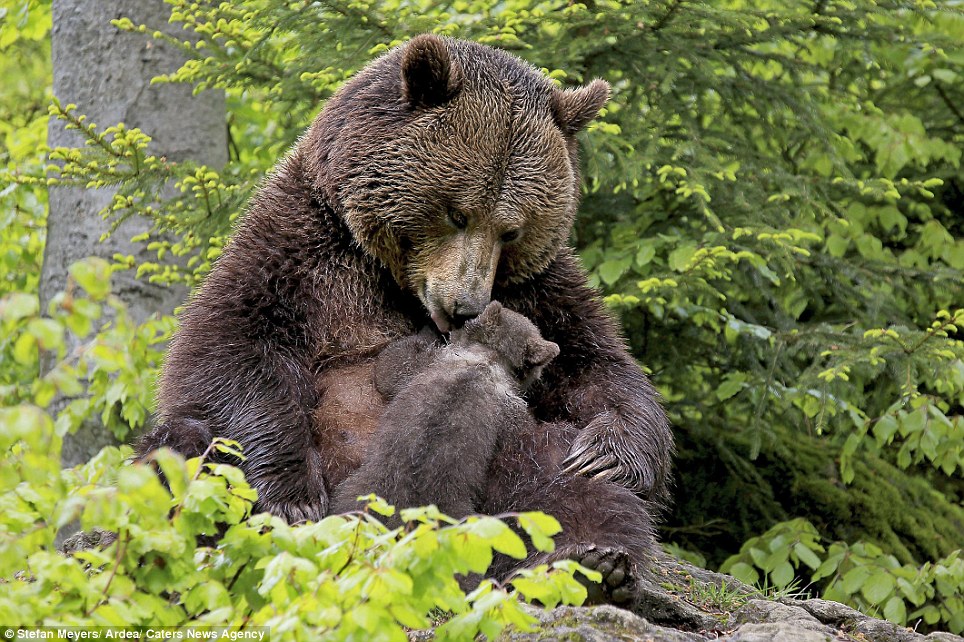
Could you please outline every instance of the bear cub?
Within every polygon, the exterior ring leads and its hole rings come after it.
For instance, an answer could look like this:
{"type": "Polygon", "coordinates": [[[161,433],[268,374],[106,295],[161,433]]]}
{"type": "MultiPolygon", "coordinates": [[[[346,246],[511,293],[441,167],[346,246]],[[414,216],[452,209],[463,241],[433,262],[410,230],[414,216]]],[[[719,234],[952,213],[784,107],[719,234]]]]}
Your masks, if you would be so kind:
{"type": "Polygon", "coordinates": [[[451,331],[449,344],[437,345],[433,333],[425,332],[393,342],[378,357],[374,369],[375,388],[388,401],[362,466],[335,489],[333,501],[334,513],[360,509],[357,496],[375,493],[398,508],[435,504],[443,513],[459,518],[479,511],[488,479],[488,470],[500,438],[511,431],[527,430],[535,422],[522,395],[530,384],[538,379],[544,367],[560,353],[557,344],[544,340],[535,325],[522,315],[505,308],[493,300],[477,318],[467,321],[462,329],[451,331]],[[394,466],[384,466],[386,461],[396,462],[394,466]]]}

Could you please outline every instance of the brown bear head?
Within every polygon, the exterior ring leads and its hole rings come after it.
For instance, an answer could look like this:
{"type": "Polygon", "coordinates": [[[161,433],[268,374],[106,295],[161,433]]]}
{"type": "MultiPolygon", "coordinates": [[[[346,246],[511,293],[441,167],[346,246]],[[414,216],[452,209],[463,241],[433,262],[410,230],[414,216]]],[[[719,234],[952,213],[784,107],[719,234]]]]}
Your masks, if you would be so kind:
{"type": "Polygon", "coordinates": [[[342,88],[329,102],[301,143],[312,185],[346,222],[356,242],[389,269],[399,284],[417,294],[443,333],[480,313],[490,300],[493,283],[520,282],[545,269],[568,238],[578,202],[579,189],[575,134],[593,118],[608,98],[609,86],[600,79],[578,89],[560,90],[532,66],[504,52],[475,43],[423,34],[373,62],[342,88]]]}

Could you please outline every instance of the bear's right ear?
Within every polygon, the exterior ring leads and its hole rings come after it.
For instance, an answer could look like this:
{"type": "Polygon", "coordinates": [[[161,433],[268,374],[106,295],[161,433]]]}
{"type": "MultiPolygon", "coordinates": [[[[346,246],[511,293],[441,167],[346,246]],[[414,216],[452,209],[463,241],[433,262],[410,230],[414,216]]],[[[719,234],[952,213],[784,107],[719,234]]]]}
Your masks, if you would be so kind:
{"type": "Polygon", "coordinates": [[[456,95],[461,87],[461,73],[451,56],[446,44],[440,37],[430,34],[423,34],[412,39],[405,48],[401,64],[402,86],[402,96],[413,108],[438,106],[447,103],[456,95]]]}
{"type": "Polygon", "coordinates": [[[610,87],[607,82],[597,79],[585,86],[573,89],[560,90],[556,89],[552,92],[551,105],[554,118],[556,122],[566,135],[572,135],[584,128],[589,122],[593,120],[610,97],[610,87]]]}
{"type": "Polygon", "coordinates": [[[560,348],[556,343],[540,339],[531,341],[526,347],[526,362],[529,367],[543,367],[560,354],[560,348]]]}

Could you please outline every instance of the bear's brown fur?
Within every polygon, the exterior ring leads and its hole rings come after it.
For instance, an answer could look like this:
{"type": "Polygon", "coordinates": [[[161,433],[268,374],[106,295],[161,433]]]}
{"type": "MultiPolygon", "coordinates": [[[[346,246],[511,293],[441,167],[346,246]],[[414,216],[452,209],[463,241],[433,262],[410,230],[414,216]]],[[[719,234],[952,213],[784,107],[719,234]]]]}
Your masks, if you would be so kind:
{"type": "Polygon", "coordinates": [[[422,35],[371,63],[330,100],[302,139],[261,188],[227,248],[183,314],[161,379],[157,427],[139,444],[140,453],[167,445],[190,457],[202,453],[214,435],[239,440],[248,458],[240,465],[259,494],[257,507],[294,522],[325,517],[333,488],[361,464],[378,409],[359,407],[351,400],[369,398],[372,360],[383,346],[432,322],[443,332],[478,314],[492,298],[529,319],[562,350],[526,396],[539,428],[502,447],[493,461],[485,510],[545,510],[559,518],[565,529],[557,556],[615,549],[638,561],[651,545],[649,503],[666,495],[672,437],[657,395],[618,337],[617,330],[565,243],[577,208],[579,190],[576,133],[595,116],[609,94],[603,81],[562,92],[532,67],[502,51],[463,41],[422,35]]]}

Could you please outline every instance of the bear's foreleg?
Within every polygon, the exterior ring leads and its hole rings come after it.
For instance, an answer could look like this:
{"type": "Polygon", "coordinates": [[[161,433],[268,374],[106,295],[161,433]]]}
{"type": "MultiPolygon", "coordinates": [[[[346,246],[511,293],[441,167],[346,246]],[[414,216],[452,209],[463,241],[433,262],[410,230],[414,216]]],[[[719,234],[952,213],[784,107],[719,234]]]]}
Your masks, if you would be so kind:
{"type": "Polygon", "coordinates": [[[631,362],[627,355],[625,362],[605,365],[585,372],[571,384],[568,397],[575,412],[572,419],[584,426],[574,438],[564,465],[565,471],[619,484],[652,501],[665,501],[673,449],[672,438],[656,392],[635,363],[631,362]]]}
{"type": "Polygon", "coordinates": [[[215,436],[240,442],[245,458],[242,462],[218,452],[212,453],[211,460],[235,464],[244,471],[247,481],[259,493],[254,512],[268,512],[292,523],[308,520],[317,521],[327,515],[328,499],[323,463],[314,443],[313,431],[309,412],[317,403],[313,382],[302,364],[277,347],[254,345],[250,351],[240,342],[198,342],[207,354],[180,353],[170,359],[165,376],[160,423],[138,444],[137,453],[142,458],[157,447],[168,446],[186,457],[201,455],[215,436]]]}

